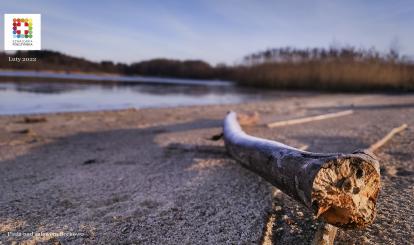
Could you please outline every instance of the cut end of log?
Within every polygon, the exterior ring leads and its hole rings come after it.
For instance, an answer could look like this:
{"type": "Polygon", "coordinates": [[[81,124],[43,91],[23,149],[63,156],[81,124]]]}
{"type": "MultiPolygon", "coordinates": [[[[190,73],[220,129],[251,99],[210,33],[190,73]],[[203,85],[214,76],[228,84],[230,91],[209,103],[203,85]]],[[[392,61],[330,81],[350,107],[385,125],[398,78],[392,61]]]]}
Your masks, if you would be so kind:
{"type": "Polygon", "coordinates": [[[312,201],[312,206],[315,216],[328,223],[343,228],[361,228],[365,227],[373,222],[376,212],[376,201],[380,188],[380,180],[379,163],[371,153],[367,152],[357,152],[357,153],[337,158],[329,161],[325,163],[317,174],[313,182],[312,201]]]}

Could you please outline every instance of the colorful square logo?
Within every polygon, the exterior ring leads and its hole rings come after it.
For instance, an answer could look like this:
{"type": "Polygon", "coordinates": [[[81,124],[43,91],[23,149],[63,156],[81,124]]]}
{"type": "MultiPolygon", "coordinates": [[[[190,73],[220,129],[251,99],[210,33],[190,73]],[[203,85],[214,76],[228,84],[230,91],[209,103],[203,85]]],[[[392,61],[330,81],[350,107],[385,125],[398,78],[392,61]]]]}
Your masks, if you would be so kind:
{"type": "Polygon", "coordinates": [[[13,38],[32,38],[33,36],[33,25],[32,18],[13,18],[13,24],[12,28],[13,38]]]}
{"type": "Polygon", "coordinates": [[[5,33],[4,38],[5,50],[41,50],[41,14],[4,14],[4,31],[5,33]]]}

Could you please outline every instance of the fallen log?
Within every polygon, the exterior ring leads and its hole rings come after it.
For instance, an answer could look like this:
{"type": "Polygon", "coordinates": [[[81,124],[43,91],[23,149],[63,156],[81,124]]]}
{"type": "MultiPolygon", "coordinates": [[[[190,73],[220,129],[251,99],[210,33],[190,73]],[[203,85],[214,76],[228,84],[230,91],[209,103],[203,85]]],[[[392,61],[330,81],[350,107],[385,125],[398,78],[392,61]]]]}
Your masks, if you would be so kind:
{"type": "Polygon", "coordinates": [[[241,128],[238,122],[236,113],[231,112],[225,117],[223,130],[225,145],[228,153],[245,167],[253,171],[294,199],[300,202],[310,209],[316,217],[329,224],[344,228],[362,228],[372,223],[375,217],[376,209],[376,201],[380,188],[380,178],[379,163],[375,156],[368,151],[357,151],[351,154],[333,153],[326,154],[303,151],[278,142],[259,138],[247,135],[241,128]]]}

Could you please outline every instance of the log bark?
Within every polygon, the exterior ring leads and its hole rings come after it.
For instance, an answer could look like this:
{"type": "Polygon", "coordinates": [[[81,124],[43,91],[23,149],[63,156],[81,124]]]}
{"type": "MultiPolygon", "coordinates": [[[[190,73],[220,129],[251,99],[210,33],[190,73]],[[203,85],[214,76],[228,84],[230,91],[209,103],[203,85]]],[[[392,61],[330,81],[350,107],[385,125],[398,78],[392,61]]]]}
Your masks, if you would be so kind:
{"type": "Polygon", "coordinates": [[[238,122],[236,113],[231,112],[225,117],[223,130],[226,149],[231,156],[245,167],[253,171],[294,199],[302,203],[312,211],[315,217],[335,226],[345,228],[362,228],[372,223],[375,217],[376,209],[376,201],[380,188],[380,179],[379,162],[373,154],[367,151],[357,151],[351,154],[333,153],[326,154],[303,151],[278,142],[259,138],[247,135],[241,128],[238,122]]]}

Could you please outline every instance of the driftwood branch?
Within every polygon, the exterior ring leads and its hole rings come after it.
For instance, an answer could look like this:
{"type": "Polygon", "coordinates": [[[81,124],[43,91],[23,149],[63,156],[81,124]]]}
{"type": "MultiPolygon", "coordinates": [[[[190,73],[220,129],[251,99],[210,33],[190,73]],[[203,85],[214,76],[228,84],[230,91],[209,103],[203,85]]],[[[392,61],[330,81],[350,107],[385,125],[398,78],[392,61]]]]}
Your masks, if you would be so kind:
{"type": "Polygon", "coordinates": [[[271,128],[283,126],[298,124],[314,121],[322,120],[327,119],[339,117],[349,115],[353,113],[353,110],[344,110],[346,111],[341,111],[339,112],[326,114],[308,117],[301,118],[289,120],[281,121],[279,121],[267,124],[267,126],[271,128]]]}
{"type": "Polygon", "coordinates": [[[236,113],[230,112],[226,117],[224,123],[224,139],[226,148],[230,155],[244,166],[255,172],[288,195],[308,207],[316,217],[327,223],[338,227],[351,228],[359,228],[367,226],[373,222],[376,211],[376,201],[380,188],[380,176],[378,160],[370,152],[358,151],[351,154],[332,153],[328,154],[314,153],[300,150],[278,142],[258,138],[245,134],[238,123],[236,113]]]}
{"type": "Polygon", "coordinates": [[[381,139],[379,140],[375,143],[371,145],[368,149],[369,151],[373,152],[380,148],[381,147],[390,140],[393,136],[407,128],[407,124],[403,124],[399,127],[393,128],[390,132],[381,139]]]}
{"type": "MultiPolygon", "coordinates": [[[[335,238],[338,228],[328,223],[322,222],[318,227],[312,242],[313,245],[333,245],[335,238]]],[[[270,127],[274,127],[290,125],[309,122],[311,121],[320,120],[336,117],[352,114],[354,112],[351,110],[349,111],[343,111],[338,113],[334,113],[298,119],[276,122],[267,125],[270,127]]],[[[368,152],[373,152],[377,150],[388,142],[392,137],[401,132],[407,128],[407,124],[403,124],[399,127],[393,128],[389,133],[368,148],[366,150],[364,153],[373,156],[368,152]]],[[[271,232],[275,217],[273,215],[268,219],[270,219],[267,224],[265,238],[262,244],[271,244],[271,232]]],[[[236,118],[240,121],[240,124],[245,125],[244,121],[246,116],[240,115],[236,118]]],[[[298,148],[303,151],[309,147],[306,145],[298,148]]],[[[257,122],[257,117],[253,121],[257,122]]]]}

